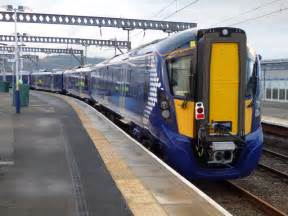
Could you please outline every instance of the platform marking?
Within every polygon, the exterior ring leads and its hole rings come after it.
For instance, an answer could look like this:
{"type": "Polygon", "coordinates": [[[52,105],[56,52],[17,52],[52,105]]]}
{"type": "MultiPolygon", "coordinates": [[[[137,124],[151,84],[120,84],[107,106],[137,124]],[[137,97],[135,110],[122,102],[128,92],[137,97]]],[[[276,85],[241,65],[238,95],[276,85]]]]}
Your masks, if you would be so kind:
{"type": "Polygon", "coordinates": [[[0,161],[0,166],[11,166],[15,164],[14,161],[0,161]]]}
{"type": "Polygon", "coordinates": [[[64,98],[72,107],[75,110],[83,125],[94,144],[105,164],[116,184],[118,188],[121,192],[125,199],[130,209],[134,215],[142,215],[157,216],[168,215],[151,193],[133,173],[126,163],[125,163],[113,149],[111,145],[107,139],[93,126],[93,122],[89,118],[87,114],[83,113],[79,105],[69,98],[65,97],[64,98]]]}
{"type": "Polygon", "coordinates": [[[279,126],[285,127],[288,128],[288,120],[286,119],[282,119],[274,117],[268,116],[266,116],[262,115],[262,122],[265,123],[274,125],[279,126]]]}
{"type": "Polygon", "coordinates": [[[63,129],[63,125],[61,122],[60,126],[61,142],[64,144],[65,150],[66,159],[71,177],[72,180],[74,197],[78,216],[89,216],[89,212],[86,199],[84,194],[83,189],[81,182],[79,169],[76,161],[69,143],[64,135],[63,129]]]}

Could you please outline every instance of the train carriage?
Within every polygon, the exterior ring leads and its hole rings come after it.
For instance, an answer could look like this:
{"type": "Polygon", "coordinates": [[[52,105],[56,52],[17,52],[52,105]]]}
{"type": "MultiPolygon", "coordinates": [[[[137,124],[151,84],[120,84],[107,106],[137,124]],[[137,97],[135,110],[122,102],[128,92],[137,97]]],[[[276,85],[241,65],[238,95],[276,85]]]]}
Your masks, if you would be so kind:
{"type": "MultiPolygon", "coordinates": [[[[5,75],[5,80],[10,83],[9,86],[10,87],[12,87],[13,80],[13,76],[12,72],[6,72],[5,75]]],[[[0,80],[3,81],[4,81],[4,76],[3,72],[0,76],[0,80]]]]}
{"type": "Polygon", "coordinates": [[[149,71],[146,64],[149,56],[145,56],[143,57],[135,57],[124,63],[119,63],[117,59],[114,59],[108,63],[99,64],[91,73],[91,97],[101,104],[107,107],[114,112],[126,118],[128,120],[135,123],[140,126],[143,126],[143,114],[146,101],[147,102],[149,79],[149,71]]]}
{"type": "Polygon", "coordinates": [[[260,96],[261,92],[259,79],[261,71],[259,58],[252,49],[247,46],[246,35],[243,30],[234,28],[213,28],[209,29],[184,31],[163,39],[155,41],[103,62],[94,66],[68,70],[63,73],[63,91],[82,99],[89,99],[96,102],[108,111],[110,115],[129,123],[132,133],[150,148],[159,150],[165,161],[188,179],[201,179],[218,180],[238,178],[249,175],[255,169],[261,154],[263,139],[261,124],[260,96]]]}
{"type": "Polygon", "coordinates": [[[89,82],[91,69],[90,65],[85,67],[79,67],[81,68],[67,70],[63,72],[63,89],[64,87],[66,93],[69,94],[73,95],[79,98],[86,99],[90,99],[90,95],[89,86],[90,88],[89,82]]]}
{"type": "Polygon", "coordinates": [[[20,74],[20,80],[22,77],[22,83],[25,84],[29,85],[30,83],[30,74],[32,74],[28,71],[22,71],[18,74],[20,74]]]}
{"type": "Polygon", "coordinates": [[[263,137],[260,121],[259,83],[260,69],[258,56],[247,45],[245,32],[239,29],[231,28],[216,28],[212,29],[188,31],[179,33],[165,39],[154,42],[131,51],[100,64],[91,73],[91,93],[92,98],[127,120],[132,122],[138,137],[149,134],[154,141],[152,145],[158,143],[168,163],[186,177],[191,179],[204,178],[213,180],[237,178],[248,175],[256,166],[259,159],[262,147],[263,137]]]}
{"type": "Polygon", "coordinates": [[[42,71],[40,72],[36,72],[31,74],[30,78],[31,82],[30,84],[31,88],[35,89],[39,89],[49,91],[53,91],[53,78],[52,71],[42,71]]]}

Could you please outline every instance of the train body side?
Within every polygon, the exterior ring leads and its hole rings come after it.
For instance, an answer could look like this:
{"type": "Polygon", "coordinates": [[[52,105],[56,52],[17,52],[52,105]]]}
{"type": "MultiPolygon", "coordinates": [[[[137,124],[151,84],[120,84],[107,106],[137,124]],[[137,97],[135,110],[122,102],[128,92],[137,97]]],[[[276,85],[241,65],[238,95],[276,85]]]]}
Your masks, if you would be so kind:
{"type": "Polygon", "coordinates": [[[108,108],[119,115],[123,116],[127,120],[133,122],[141,127],[144,127],[143,116],[145,105],[147,102],[149,90],[149,76],[150,70],[155,70],[155,63],[153,63],[154,56],[152,55],[147,55],[130,59],[123,63],[116,63],[98,67],[91,72],[91,96],[94,100],[108,108]]]}
{"type": "Polygon", "coordinates": [[[89,82],[90,78],[90,72],[91,72],[90,68],[78,68],[80,69],[75,69],[67,70],[63,72],[63,88],[67,94],[73,95],[79,98],[86,99],[90,99],[90,90],[89,92],[90,86],[89,82]]]}
{"type": "MultiPolygon", "coordinates": [[[[10,72],[6,72],[5,74],[5,78],[6,82],[9,82],[9,87],[12,87],[12,85],[14,77],[12,73],[10,72]]],[[[4,81],[4,77],[3,73],[0,77],[0,80],[3,81],[4,81]]]]}
{"type": "Polygon", "coordinates": [[[48,72],[45,72],[31,73],[29,78],[30,82],[30,87],[34,89],[46,90],[49,91],[56,92],[60,92],[62,93],[64,91],[63,86],[63,72],[61,71],[53,71],[48,72]]]}
{"type": "Polygon", "coordinates": [[[53,76],[51,72],[39,72],[37,73],[32,73],[31,76],[31,87],[35,89],[39,89],[43,90],[52,91],[53,89],[53,76]]]}
{"type": "MultiPolygon", "coordinates": [[[[259,60],[246,46],[246,35],[242,30],[230,28],[219,28],[197,31],[188,31],[173,35],[166,39],[133,50],[126,54],[118,56],[92,67],[88,67],[70,70],[63,73],[63,88],[67,93],[83,99],[91,99],[112,112],[130,122],[134,133],[138,137],[150,136],[153,144],[160,148],[167,163],[188,179],[200,179],[219,180],[237,178],[249,175],[256,166],[261,154],[263,135],[260,123],[259,94],[259,76],[260,71],[259,60]],[[201,120],[197,119],[196,113],[198,101],[202,104],[206,114],[201,120]],[[228,95],[231,90],[233,98],[227,105],[220,95],[228,95]],[[225,78],[230,70],[234,77],[227,79],[225,78]],[[218,153],[224,153],[220,159],[216,157],[218,153]],[[225,152],[229,153],[227,159],[223,156],[225,152]],[[222,36],[222,32],[229,33],[222,36]],[[224,112],[220,110],[229,110],[224,112]],[[212,77],[209,81],[208,77],[212,77]]],[[[46,88],[46,84],[42,83],[41,88],[46,88]]]]}

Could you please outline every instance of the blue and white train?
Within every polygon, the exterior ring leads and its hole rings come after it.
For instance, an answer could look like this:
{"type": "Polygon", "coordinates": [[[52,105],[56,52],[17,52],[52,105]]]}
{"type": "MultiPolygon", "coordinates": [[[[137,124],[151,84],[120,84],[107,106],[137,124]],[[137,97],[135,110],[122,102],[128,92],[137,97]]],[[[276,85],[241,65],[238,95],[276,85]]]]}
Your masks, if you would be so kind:
{"type": "Polygon", "coordinates": [[[38,89],[43,89],[66,93],[95,102],[115,117],[120,118],[129,123],[135,136],[142,140],[148,147],[159,149],[166,162],[184,176],[189,179],[201,179],[218,180],[238,178],[249,175],[257,165],[262,150],[263,136],[260,120],[261,114],[259,97],[260,93],[260,66],[259,59],[252,49],[247,46],[246,35],[243,30],[234,28],[213,28],[209,29],[185,31],[140,47],[96,65],[54,73],[31,74],[31,87],[38,89]]]}

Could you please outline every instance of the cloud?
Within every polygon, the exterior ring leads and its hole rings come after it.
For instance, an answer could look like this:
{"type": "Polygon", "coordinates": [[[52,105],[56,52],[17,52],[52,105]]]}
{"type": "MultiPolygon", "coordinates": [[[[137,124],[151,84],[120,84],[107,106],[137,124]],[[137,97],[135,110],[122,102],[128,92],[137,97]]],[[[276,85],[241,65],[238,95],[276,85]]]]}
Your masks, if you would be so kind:
{"type": "MultiPolygon", "coordinates": [[[[178,0],[177,5],[173,3],[170,7],[157,16],[157,12],[167,6],[170,1],[156,0],[144,0],[140,1],[124,0],[120,1],[114,0],[97,1],[93,0],[74,1],[68,0],[47,0],[43,1],[35,0],[0,0],[0,5],[6,4],[23,5],[30,7],[33,12],[68,14],[99,16],[105,16],[129,18],[150,19],[160,19],[170,14],[176,10],[188,4],[192,0],[178,0]]],[[[288,6],[288,1],[278,1],[273,4],[238,17],[235,16],[248,10],[272,1],[270,0],[259,0],[255,1],[247,0],[238,1],[224,0],[210,1],[212,0],[200,0],[194,5],[183,10],[168,19],[174,21],[197,22],[200,28],[218,25],[224,26],[233,24],[248,18],[252,18],[280,8],[288,6]],[[235,17],[230,20],[225,20],[229,17],[235,17]]],[[[287,13],[282,13],[237,25],[235,26],[244,29],[247,33],[249,43],[260,53],[266,58],[283,58],[288,57],[287,37],[288,33],[287,20],[287,13]]],[[[78,37],[102,39],[110,39],[127,40],[127,32],[121,29],[101,28],[102,36],[98,27],[69,26],[53,25],[19,24],[19,32],[25,32],[31,35],[56,36],[67,37],[78,37]]],[[[135,30],[131,32],[132,46],[137,46],[157,38],[161,38],[168,35],[159,31],[148,31],[144,32],[139,30],[135,30]]],[[[88,52],[89,56],[93,56],[97,55],[106,57],[114,54],[114,49],[102,49],[94,47],[89,47],[88,52]]],[[[0,34],[11,34],[14,30],[12,23],[1,23],[0,34]]],[[[65,48],[67,45],[42,44],[41,47],[60,47],[65,48]]],[[[72,46],[76,48],[83,48],[80,46],[72,46]]],[[[32,44],[28,46],[37,46],[32,44]]]]}

